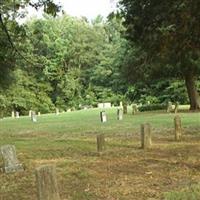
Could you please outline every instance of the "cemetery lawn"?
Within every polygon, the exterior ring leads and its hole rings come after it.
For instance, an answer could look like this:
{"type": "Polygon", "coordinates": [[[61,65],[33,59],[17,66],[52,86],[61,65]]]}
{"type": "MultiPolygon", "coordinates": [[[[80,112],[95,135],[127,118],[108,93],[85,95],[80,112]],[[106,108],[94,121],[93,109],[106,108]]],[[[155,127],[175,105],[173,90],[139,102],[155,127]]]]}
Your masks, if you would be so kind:
{"type": "MultiPolygon", "coordinates": [[[[19,119],[6,118],[0,121],[0,145],[11,144],[16,146],[17,154],[19,161],[25,166],[25,171],[12,174],[5,174],[0,171],[0,200],[36,200],[35,168],[43,164],[54,164],[56,165],[59,190],[62,200],[124,200],[187,199],[189,200],[192,194],[197,196],[193,199],[200,199],[200,186],[197,185],[200,183],[200,113],[190,113],[188,112],[180,113],[184,133],[181,142],[174,142],[174,121],[175,114],[168,114],[163,111],[139,113],[133,116],[130,110],[128,115],[125,115],[123,121],[117,121],[116,112],[116,108],[106,110],[108,122],[101,124],[99,114],[100,110],[96,109],[77,111],[69,113],[63,113],[57,116],[55,114],[43,115],[38,118],[38,123],[32,123],[28,117],[22,117],[19,119]],[[148,122],[152,125],[152,139],[153,145],[150,150],[145,150],[140,149],[140,124],[148,122]],[[105,134],[106,140],[106,151],[100,156],[96,151],[96,135],[101,133],[105,134]]],[[[0,165],[4,164],[0,158],[0,165]]]]}

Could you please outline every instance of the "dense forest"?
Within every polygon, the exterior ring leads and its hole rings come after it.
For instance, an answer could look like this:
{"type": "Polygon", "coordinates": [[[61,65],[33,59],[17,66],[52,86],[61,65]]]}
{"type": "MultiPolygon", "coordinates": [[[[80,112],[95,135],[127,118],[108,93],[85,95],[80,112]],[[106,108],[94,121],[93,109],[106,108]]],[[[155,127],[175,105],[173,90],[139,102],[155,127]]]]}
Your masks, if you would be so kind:
{"type": "MultiPolygon", "coordinates": [[[[44,113],[55,111],[55,107],[64,110],[71,108],[80,109],[84,106],[96,107],[98,102],[110,102],[115,105],[122,101],[146,104],[148,102],[155,104],[165,103],[169,101],[190,104],[192,110],[200,109],[200,102],[198,93],[200,88],[199,73],[200,59],[198,45],[199,40],[195,36],[199,30],[194,28],[193,40],[187,35],[189,28],[185,25],[185,30],[175,25],[188,19],[182,19],[183,13],[187,13],[187,7],[176,8],[176,0],[173,8],[168,8],[169,4],[155,7],[156,1],[148,5],[146,0],[143,5],[137,1],[121,1],[122,6],[119,13],[110,15],[106,20],[99,15],[91,22],[84,18],[75,18],[64,13],[56,17],[45,14],[42,19],[33,19],[21,25],[17,18],[23,17],[23,13],[13,10],[13,1],[6,1],[0,4],[1,9],[0,22],[0,42],[1,46],[0,55],[0,110],[3,115],[10,115],[12,110],[18,110],[21,114],[25,114],[30,110],[35,110],[44,113]],[[179,22],[173,18],[168,20],[166,16],[168,12],[176,12],[179,8],[179,22]],[[157,10],[164,15],[159,17],[157,10]]],[[[51,4],[46,7],[46,11],[54,14],[55,7],[51,4]]],[[[190,23],[190,28],[194,26],[196,22],[194,18],[194,24],[190,23]]]]}

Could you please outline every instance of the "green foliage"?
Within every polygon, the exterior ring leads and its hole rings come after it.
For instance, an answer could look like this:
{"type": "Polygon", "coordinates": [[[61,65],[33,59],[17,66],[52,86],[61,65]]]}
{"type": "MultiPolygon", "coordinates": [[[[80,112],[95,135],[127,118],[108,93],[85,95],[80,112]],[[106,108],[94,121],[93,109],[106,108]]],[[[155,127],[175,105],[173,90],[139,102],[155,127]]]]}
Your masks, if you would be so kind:
{"type": "Polygon", "coordinates": [[[4,114],[5,109],[6,111],[7,104],[6,97],[0,94],[0,118],[3,118],[4,114]]]}
{"type": "Polygon", "coordinates": [[[121,14],[124,19],[124,24],[126,28],[126,35],[130,42],[130,47],[128,48],[124,63],[126,74],[129,79],[133,81],[144,81],[152,79],[155,80],[162,78],[180,78],[185,79],[185,83],[187,87],[187,91],[192,111],[200,109],[200,99],[195,84],[196,79],[200,74],[200,58],[199,60],[200,51],[198,47],[200,43],[199,37],[200,31],[197,27],[200,19],[198,12],[199,13],[200,4],[195,0],[189,1],[172,0],[161,3],[155,0],[120,0],[121,10],[121,14]]]}
{"type": "Polygon", "coordinates": [[[161,103],[165,103],[169,101],[174,102],[178,101],[182,104],[186,104],[190,103],[188,101],[187,92],[183,81],[174,79],[169,80],[161,79],[162,80],[154,81],[147,81],[150,83],[146,84],[143,82],[138,82],[133,86],[129,86],[125,96],[133,102],[136,102],[144,104],[146,104],[148,101],[153,104],[161,103]]]}
{"type": "MultiPolygon", "coordinates": [[[[0,42],[2,46],[0,53],[0,74],[0,87],[8,88],[5,90],[1,90],[0,94],[6,97],[6,113],[9,114],[12,109],[19,110],[23,115],[29,110],[35,110],[44,113],[54,111],[56,107],[63,111],[73,107],[77,109],[84,106],[97,106],[97,102],[110,102],[115,105],[119,105],[120,101],[125,100],[129,102],[158,104],[166,102],[169,100],[173,102],[178,101],[182,104],[188,103],[188,99],[186,93],[183,82],[175,79],[171,80],[152,80],[155,70],[151,69],[158,69],[158,62],[152,65],[147,62],[148,51],[140,45],[133,45],[124,38],[122,36],[126,31],[123,25],[123,20],[115,16],[106,21],[99,15],[91,24],[84,18],[78,19],[64,14],[56,19],[51,16],[45,15],[43,19],[33,19],[25,24],[21,27],[13,20],[9,21],[10,18],[4,18],[13,34],[15,46],[26,58],[25,60],[12,49],[4,31],[0,31],[0,42]],[[127,79],[132,82],[127,84],[127,79]],[[10,76],[11,80],[6,76],[10,76]]],[[[47,12],[51,12],[51,1],[38,1],[32,7],[40,7],[43,3],[47,12]]],[[[7,11],[13,6],[10,0],[4,9],[4,13],[11,14],[7,11]]],[[[22,1],[19,1],[19,7],[22,7],[22,1]]],[[[168,26],[168,31],[173,28],[168,26]]],[[[161,32],[166,31],[162,28],[161,32]]]]}
{"type": "Polygon", "coordinates": [[[148,105],[143,105],[138,107],[138,110],[142,112],[147,111],[151,111],[162,110],[166,109],[167,105],[166,107],[166,104],[148,104],[150,105],[146,104],[148,105]]]}

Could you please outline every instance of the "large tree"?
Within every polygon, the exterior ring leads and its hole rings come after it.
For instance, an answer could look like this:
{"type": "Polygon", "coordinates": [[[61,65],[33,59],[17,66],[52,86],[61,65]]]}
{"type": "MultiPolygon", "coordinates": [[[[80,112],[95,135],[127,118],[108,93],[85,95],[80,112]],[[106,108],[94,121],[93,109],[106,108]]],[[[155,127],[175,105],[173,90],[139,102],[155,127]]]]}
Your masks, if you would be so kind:
{"type": "Polygon", "coordinates": [[[137,50],[132,51],[138,60],[133,64],[128,63],[132,68],[132,70],[136,69],[140,72],[145,72],[140,74],[151,76],[154,78],[160,78],[161,75],[167,78],[172,77],[177,77],[184,78],[191,107],[189,108],[192,110],[200,110],[200,99],[195,82],[200,73],[200,32],[199,24],[200,20],[200,0],[170,0],[161,2],[157,0],[120,0],[121,8],[121,13],[125,20],[125,25],[127,29],[127,36],[133,44],[134,49],[137,45],[137,50]],[[138,68],[139,64],[142,69],[138,68]]]}
{"type": "Polygon", "coordinates": [[[17,58],[18,59],[28,60],[26,56],[22,49],[19,49],[19,45],[25,35],[24,32],[23,25],[19,25],[20,18],[25,17],[27,13],[26,10],[27,6],[34,7],[36,9],[43,8],[45,13],[52,14],[54,17],[59,10],[60,10],[60,6],[55,4],[52,0],[40,0],[36,1],[26,0],[1,0],[0,3],[0,43],[1,47],[0,52],[0,87],[7,85],[10,75],[10,71],[15,67],[17,58]]]}

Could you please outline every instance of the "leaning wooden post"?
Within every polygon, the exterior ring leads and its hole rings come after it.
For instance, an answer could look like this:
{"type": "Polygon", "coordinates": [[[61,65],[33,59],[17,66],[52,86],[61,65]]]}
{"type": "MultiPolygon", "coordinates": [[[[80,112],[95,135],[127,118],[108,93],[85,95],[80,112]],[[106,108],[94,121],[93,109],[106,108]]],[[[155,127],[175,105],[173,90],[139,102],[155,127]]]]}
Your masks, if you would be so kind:
{"type": "Polygon", "coordinates": [[[176,115],[178,116],[175,116],[174,120],[175,132],[175,140],[178,141],[179,141],[182,134],[181,120],[180,116],[176,115]]]}
{"type": "Polygon", "coordinates": [[[146,149],[150,148],[152,144],[151,135],[151,128],[150,124],[146,123],[148,124],[142,124],[141,127],[141,147],[142,149],[146,149]]]}
{"type": "Polygon", "coordinates": [[[101,135],[97,135],[97,151],[100,153],[104,151],[105,149],[105,139],[104,134],[99,134],[101,135]]]}
{"type": "Polygon", "coordinates": [[[36,176],[37,194],[38,200],[60,200],[60,196],[58,191],[58,187],[56,177],[56,169],[54,165],[45,165],[36,169],[36,176]]]}

